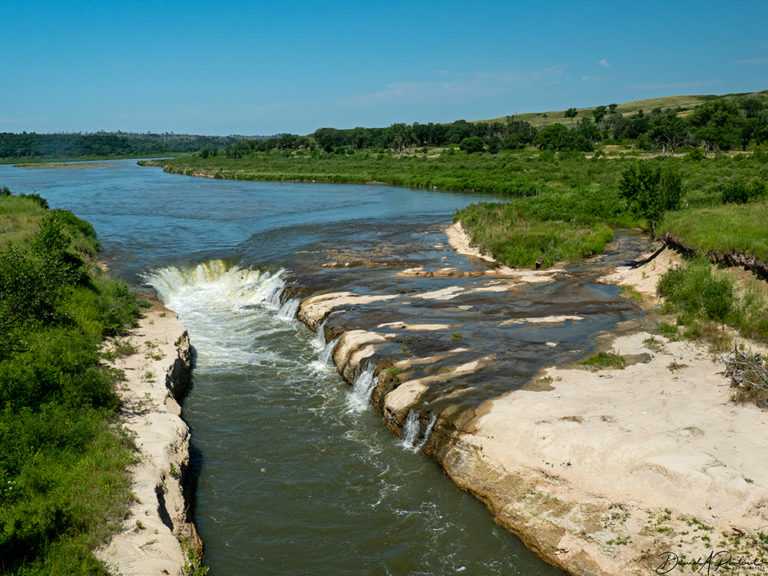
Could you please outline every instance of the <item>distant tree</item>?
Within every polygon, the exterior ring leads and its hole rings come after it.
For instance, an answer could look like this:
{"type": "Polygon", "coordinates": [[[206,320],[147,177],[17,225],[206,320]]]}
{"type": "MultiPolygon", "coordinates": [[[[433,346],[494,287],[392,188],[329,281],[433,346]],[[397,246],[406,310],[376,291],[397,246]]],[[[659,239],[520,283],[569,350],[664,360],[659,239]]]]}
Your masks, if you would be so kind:
{"type": "Polygon", "coordinates": [[[608,105],[608,107],[611,114],[617,113],[616,112],[617,105],[618,104],[612,103],[608,105]]]}
{"type": "Polygon", "coordinates": [[[728,150],[736,146],[740,141],[740,133],[743,120],[739,108],[734,102],[723,99],[708,102],[696,109],[691,117],[691,124],[696,130],[695,134],[704,144],[705,148],[713,151],[728,150]]]}
{"type": "Polygon", "coordinates": [[[575,118],[578,114],[578,112],[576,108],[570,107],[572,108],[567,109],[564,114],[566,118],[575,118]]]}
{"type": "Polygon", "coordinates": [[[459,145],[460,149],[470,154],[483,151],[484,147],[483,139],[477,136],[472,136],[474,137],[469,137],[462,140],[459,145]]]}
{"type": "Polygon", "coordinates": [[[607,115],[608,111],[606,107],[601,105],[596,108],[592,111],[596,124],[599,124],[603,118],[607,115]]]}
{"type": "Polygon", "coordinates": [[[675,110],[669,109],[656,115],[651,119],[650,128],[652,138],[662,146],[662,151],[666,152],[667,148],[673,154],[677,148],[684,143],[688,133],[688,129],[684,120],[678,116],[675,110]]]}
{"type": "Polygon", "coordinates": [[[496,154],[502,147],[502,142],[499,137],[494,135],[488,140],[487,145],[487,151],[492,154],[496,154]]]}
{"type": "Polygon", "coordinates": [[[745,99],[741,102],[741,108],[743,111],[746,118],[755,118],[761,115],[764,107],[761,101],[754,97],[750,97],[745,99]]]}
{"type": "Polygon", "coordinates": [[[402,123],[395,123],[386,129],[385,138],[389,147],[401,153],[404,151],[405,147],[413,141],[413,133],[409,125],[402,123]]]}
{"type": "Polygon", "coordinates": [[[447,137],[449,142],[458,144],[464,139],[475,135],[475,129],[473,125],[465,120],[461,119],[456,121],[449,125],[447,137]]]}
{"type": "Polygon", "coordinates": [[[544,128],[536,134],[532,143],[542,150],[566,150],[589,151],[593,149],[591,135],[596,133],[594,129],[594,125],[586,119],[583,119],[587,121],[581,124],[579,129],[571,130],[562,124],[558,123],[552,124],[544,128]]]}
{"type": "Polygon", "coordinates": [[[533,140],[533,144],[542,150],[559,150],[569,147],[570,132],[566,126],[560,123],[556,123],[545,127],[537,133],[533,140]]]}
{"type": "Polygon", "coordinates": [[[659,168],[652,168],[648,162],[641,162],[637,167],[633,166],[626,169],[623,173],[619,186],[621,194],[628,202],[630,209],[647,221],[650,226],[652,239],[656,237],[656,226],[666,211],[678,209],[680,205],[682,190],[682,182],[678,173],[667,170],[663,171],[659,168]]]}

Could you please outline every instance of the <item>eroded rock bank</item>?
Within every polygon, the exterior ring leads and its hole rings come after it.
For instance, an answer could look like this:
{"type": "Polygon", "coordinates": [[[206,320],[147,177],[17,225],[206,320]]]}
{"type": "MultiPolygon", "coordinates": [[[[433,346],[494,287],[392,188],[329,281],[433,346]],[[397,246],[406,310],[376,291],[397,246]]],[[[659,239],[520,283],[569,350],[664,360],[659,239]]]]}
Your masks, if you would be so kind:
{"type": "Polygon", "coordinates": [[[188,514],[190,500],[186,483],[189,464],[189,428],[181,417],[180,402],[190,382],[192,363],[192,352],[188,334],[173,312],[164,308],[158,300],[152,306],[125,339],[119,339],[111,344],[121,355],[114,363],[115,367],[125,373],[125,380],[118,385],[122,403],[122,420],[138,449],[136,463],[130,467],[131,486],[135,499],[119,533],[115,535],[108,545],[96,553],[112,573],[124,576],[170,575],[181,576],[192,558],[199,559],[202,551],[202,543],[188,514]]]}
{"type": "MultiPolygon", "coordinates": [[[[541,276],[523,280],[519,273],[489,284],[482,276],[450,285],[426,292],[424,283],[389,294],[328,293],[304,298],[298,315],[308,326],[324,330],[327,342],[339,338],[333,358],[341,374],[351,384],[369,362],[376,365],[378,381],[370,400],[391,430],[401,436],[408,414],[415,413],[422,433],[432,430],[421,450],[439,463],[458,486],[484,501],[495,518],[547,561],[576,575],[680,573],[691,561],[717,555],[720,573],[739,573],[739,562],[760,562],[766,546],[760,534],[768,533],[768,473],[763,456],[768,448],[768,414],[755,407],[732,404],[722,366],[701,345],[668,341],[648,330],[653,323],[639,317],[619,331],[599,332],[601,307],[616,308],[617,303],[594,296],[596,282],[634,286],[652,307],[657,277],[680,259],[668,249],[640,267],[612,265],[580,288],[566,291],[570,306],[519,306],[520,299],[532,298],[531,287],[541,276]],[[626,369],[595,372],[573,367],[572,360],[587,355],[585,340],[574,338],[572,327],[591,324],[595,326],[591,338],[633,360],[626,369]],[[518,371],[517,355],[525,356],[525,342],[535,344],[534,355],[553,350],[535,373],[518,371]]],[[[550,282],[569,280],[569,273],[560,271],[545,278],[550,282]]],[[[555,298],[563,295],[555,287],[546,288],[555,298]]],[[[454,228],[452,242],[463,236],[454,228]]]]}

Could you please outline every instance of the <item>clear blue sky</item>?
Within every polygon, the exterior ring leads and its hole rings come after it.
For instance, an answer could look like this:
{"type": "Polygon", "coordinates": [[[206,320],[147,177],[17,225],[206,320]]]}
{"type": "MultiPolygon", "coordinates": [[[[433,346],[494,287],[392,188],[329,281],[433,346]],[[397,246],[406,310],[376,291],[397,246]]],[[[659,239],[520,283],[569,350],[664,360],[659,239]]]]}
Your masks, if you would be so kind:
{"type": "Polygon", "coordinates": [[[0,91],[0,132],[115,131],[239,134],[309,133],[320,127],[386,126],[396,122],[443,122],[497,117],[509,114],[591,106],[675,94],[718,94],[768,89],[768,0],[630,2],[457,0],[421,1],[372,0],[338,1],[87,1],[0,0],[0,40],[3,52],[0,91]]]}

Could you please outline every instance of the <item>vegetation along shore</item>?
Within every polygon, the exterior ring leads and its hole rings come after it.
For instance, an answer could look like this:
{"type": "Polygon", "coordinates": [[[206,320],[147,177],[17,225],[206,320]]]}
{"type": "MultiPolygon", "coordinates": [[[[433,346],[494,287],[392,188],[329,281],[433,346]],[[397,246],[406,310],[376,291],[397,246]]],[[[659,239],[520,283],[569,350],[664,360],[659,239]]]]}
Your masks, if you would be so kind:
{"type": "Polygon", "coordinates": [[[4,574],[107,574],[107,565],[117,565],[123,574],[148,573],[131,569],[153,554],[153,545],[162,541],[162,551],[152,560],[169,574],[190,573],[199,561],[200,545],[192,526],[173,509],[184,511],[181,486],[188,436],[173,397],[181,397],[182,389],[170,392],[165,380],[177,386],[189,377],[189,363],[175,351],[190,347],[182,328],[172,313],[152,308],[120,281],[108,277],[97,263],[99,247],[94,228],[67,210],[51,210],[39,195],[14,195],[5,187],[0,190],[0,441],[0,571],[4,574]],[[115,545],[98,560],[94,553],[118,533],[143,540],[137,544],[115,545]],[[157,493],[167,501],[174,526],[173,535],[158,515],[157,493]],[[123,426],[151,416],[152,426],[123,426]],[[137,511],[139,493],[147,513],[137,511]],[[185,552],[177,537],[187,542],[185,552]]]}

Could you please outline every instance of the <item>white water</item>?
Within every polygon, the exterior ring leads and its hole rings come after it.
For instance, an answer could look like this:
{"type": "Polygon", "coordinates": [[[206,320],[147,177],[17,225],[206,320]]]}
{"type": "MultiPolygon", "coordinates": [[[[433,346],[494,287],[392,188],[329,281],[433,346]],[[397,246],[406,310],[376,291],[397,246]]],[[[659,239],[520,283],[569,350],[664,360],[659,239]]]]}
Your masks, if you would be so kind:
{"type": "Polygon", "coordinates": [[[340,338],[337,338],[330,342],[326,342],[325,337],[325,321],[318,326],[314,337],[312,340],[312,346],[318,351],[318,358],[311,363],[310,367],[316,372],[328,371],[333,368],[333,352],[340,338]]]}
{"type": "MultiPolygon", "coordinates": [[[[282,271],[271,273],[229,267],[222,261],[213,261],[186,269],[162,268],[146,276],[168,307],[176,311],[188,330],[197,354],[193,388],[183,407],[193,429],[193,443],[200,449],[202,466],[198,482],[196,523],[205,540],[212,570],[222,574],[278,573],[313,574],[367,573],[371,566],[380,566],[382,574],[417,573],[432,576],[463,571],[468,565],[474,573],[499,575],[520,574],[516,567],[520,544],[493,524],[482,507],[454,489],[435,467],[422,465],[421,458],[403,454],[400,443],[383,428],[380,416],[367,408],[376,379],[372,362],[359,372],[350,391],[329,362],[337,341],[326,343],[322,324],[314,336],[290,312],[295,303],[277,305],[284,282],[282,271]]],[[[410,413],[405,433],[408,452],[418,453],[432,430],[434,415],[422,433],[416,411],[410,413]]]]}
{"type": "Polygon", "coordinates": [[[349,408],[353,411],[363,411],[369,406],[372,393],[378,382],[378,378],[375,374],[375,365],[369,362],[364,370],[360,371],[354,381],[352,390],[348,398],[348,402],[349,408]]]}
{"type": "Polygon", "coordinates": [[[284,271],[269,272],[230,266],[222,260],[212,260],[189,268],[163,267],[145,275],[144,280],[153,286],[167,307],[178,313],[185,325],[200,327],[194,333],[194,345],[198,352],[197,365],[226,365],[243,367],[278,362],[276,352],[249,345],[256,337],[296,330],[294,318],[273,313],[280,309],[279,298],[285,284],[284,271]]]}
{"type": "Polygon", "coordinates": [[[401,443],[403,447],[410,451],[415,453],[419,452],[426,443],[436,420],[435,414],[431,414],[427,425],[422,436],[420,425],[420,418],[418,412],[410,409],[403,426],[402,439],[401,443]]]}

